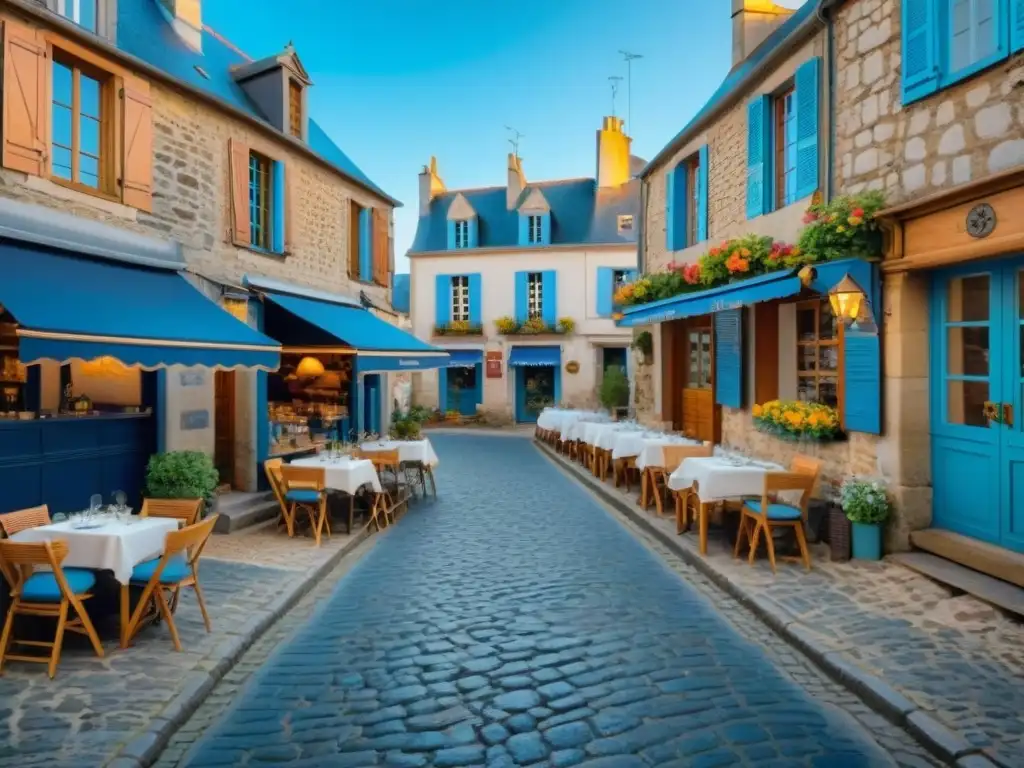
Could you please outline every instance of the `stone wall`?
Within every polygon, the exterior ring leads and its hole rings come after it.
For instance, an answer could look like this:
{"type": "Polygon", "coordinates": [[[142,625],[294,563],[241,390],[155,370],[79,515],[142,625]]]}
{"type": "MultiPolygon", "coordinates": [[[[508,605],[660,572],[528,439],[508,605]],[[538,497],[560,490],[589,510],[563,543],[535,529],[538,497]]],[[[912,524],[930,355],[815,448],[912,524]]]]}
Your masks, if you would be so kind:
{"type": "Polygon", "coordinates": [[[1017,56],[967,80],[907,106],[901,105],[901,18],[898,0],[860,0],[844,4],[836,13],[836,192],[847,193],[870,189],[885,190],[890,204],[971,181],[1024,163],[1024,55],[1017,56]]]}

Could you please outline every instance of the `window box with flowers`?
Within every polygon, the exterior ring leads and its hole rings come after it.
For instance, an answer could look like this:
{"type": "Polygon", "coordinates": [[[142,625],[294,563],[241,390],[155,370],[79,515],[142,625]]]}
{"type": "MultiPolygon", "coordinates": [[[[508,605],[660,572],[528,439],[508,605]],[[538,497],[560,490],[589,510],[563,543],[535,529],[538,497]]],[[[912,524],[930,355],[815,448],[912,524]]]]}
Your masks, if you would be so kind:
{"type": "Polygon", "coordinates": [[[433,332],[435,336],[482,336],[484,332],[482,324],[472,324],[467,321],[453,321],[447,324],[434,326],[433,332]]]}
{"type": "Polygon", "coordinates": [[[508,316],[499,318],[494,322],[499,335],[569,335],[575,331],[575,321],[568,317],[559,318],[554,326],[547,325],[541,318],[531,318],[523,322],[519,322],[514,318],[508,316]]]}
{"type": "Polygon", "coordinates": [[[810,402],[773,400],[760,405],[753,405],[752,414],[755,427],[758,431],[788,440],[826,442],[844,439],[838,411],[831,406],[810,402]]]}

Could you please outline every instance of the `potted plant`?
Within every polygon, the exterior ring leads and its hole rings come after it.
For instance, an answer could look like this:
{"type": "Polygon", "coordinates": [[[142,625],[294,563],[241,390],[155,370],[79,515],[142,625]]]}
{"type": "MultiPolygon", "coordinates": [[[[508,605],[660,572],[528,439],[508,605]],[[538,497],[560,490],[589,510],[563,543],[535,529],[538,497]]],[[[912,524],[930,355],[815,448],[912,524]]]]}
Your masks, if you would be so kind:
{"type": "Polygon", "coordinates": [[[204,514],[209,514],[215,506],[215,492],[219,479],[219,475],[210,457],[202,451],[172,451],[151,456],[147,469],[146,482],[147,496],[152,498],[175,499],[194,499],[199,498],[204,501],[204,514]]]}
{"type": "Polygon", "coordinates": [[[882,537],[883,527],[891,512],[891,503],[885,486],[880,481],[851,478],[843,483],[840,494],[840,498],[844,513],[851,523],[852,531],[852,554],[855,559],[880,560],[882,555],[882,537]]]}
{"type": "Polygon", "coordinates": [[[519,323],[512,317],[504,316],[496,319],[495,324],[498,333],[504,335],[508,335],[516,333],[519,329],[519,323]]]}
{"type": "Polygon", "coordinates": [[[642,331],[636,336],[630,346],[642,355],[644,364],[650,364],[653,354],[653,339],[652,334],[648,331],[642,331]]]}
{"type": "Polygon", "coordinates": [[[629,382],[623,369],[618,366],[611,366],[605,369],[599,389],[599,399],[603,407],[611,413],[615,414],[620,409],[628,407],[629,389],[629,382]]]}
{"type": "Polygon", "coordinates": [[[570,317],[563,317],[558,319],[556,330],[559,333],[568,335],[573,333],[576,327],[575,320],[570,317]]]}

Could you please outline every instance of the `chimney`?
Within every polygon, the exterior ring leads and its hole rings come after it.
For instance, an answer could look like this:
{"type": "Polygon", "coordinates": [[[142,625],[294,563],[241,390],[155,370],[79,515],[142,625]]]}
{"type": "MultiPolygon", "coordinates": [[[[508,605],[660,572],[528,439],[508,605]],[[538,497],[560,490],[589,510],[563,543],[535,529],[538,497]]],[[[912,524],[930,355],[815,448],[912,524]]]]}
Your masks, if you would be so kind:
{"type": "Polygon", "coordinates": [[[432,156],[428,166],[424,166],[422,171],[419,175],[419,216],[428,215],[431,201],[446,191],[446,187],[438,174],[436,157],[432,156]]]}
{"type": "Polygon", "coordinates": [[[202,53],[202,28],[201,0],[158,0],[158,5],[175,32],[189,47],[198,52],[202,53]]]}
{"type": "Polygon", "coordinates": [[[514,210],[520,196],[526,185],[526,180],[522,168],[522,160],[514,153],[509,153],[508,158],[507,179],[507,210],[514,210]]]}
{"type": "Polygon", "coordinates": [[[623,130],[623,119],[613,116],[608,116],[603,119],[603,127],[596,132],[597,140],[597,168],[596,175],[598,188],[617,187],[630,181],[630,153],[631,139],[623,130]]]}
{"type": "Polygon", "coordinates": [[[791,15],[793,11],[776,5],[770,0],[732,0],[732,26],[733,30],[732,63],[735,66],[746,59],[768,35],[791,15]]]}

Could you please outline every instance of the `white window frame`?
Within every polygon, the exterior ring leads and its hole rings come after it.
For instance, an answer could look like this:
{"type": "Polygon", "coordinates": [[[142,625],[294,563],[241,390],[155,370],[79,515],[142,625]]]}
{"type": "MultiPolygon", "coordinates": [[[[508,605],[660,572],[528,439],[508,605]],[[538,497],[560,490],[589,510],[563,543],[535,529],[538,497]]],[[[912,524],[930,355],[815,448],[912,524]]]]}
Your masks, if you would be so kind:
{"type": "Polygon", "coordinates": [[[527,278],[527,319],[543,319],[543,274],[540,272],[530,272],[527,278]]]}
{"type": "Polygon", "coordinates": [[[528,216],[528,244],[540,244],[542,241],[542,234],[543,228],[541,215],[532,214],[528,216]]]}
{"type": "Polygon", "coordinates": [[[469,280],[468,276],[460,275],[451,277],[451,318],[452,322],[469,322],[470,316],[470,307],[469,280]]]}
{"type": "Polygon", "coordinates": [[[95,9],[94,16],[96,27],[95,31],[84,27],[82,28],[100,35],[101,31],[101,0],[57,0],[57,13],[64,18],[82,27],[81,20],[81,4],[91,2],[95,4],[95,9]],[[67,13],[69,5],[71,9],[71,13],[67,13]]]}
{"type": "Polygon", "coordinates": [[[465,220],[456,220],[454,223],[454,245],[455,249],[463,249],[469,247],[469,222],[465,220]]]}

